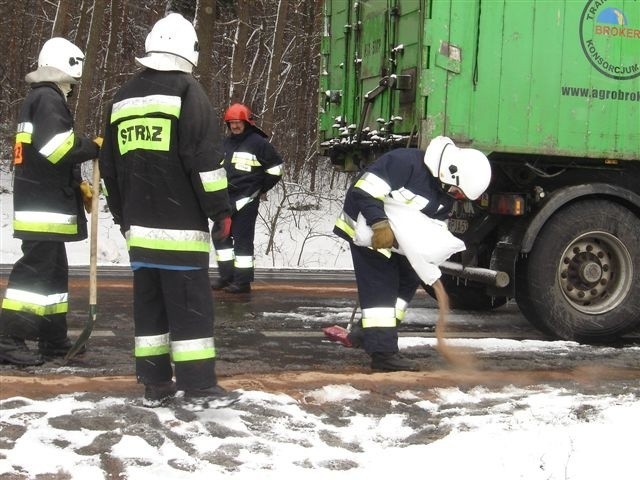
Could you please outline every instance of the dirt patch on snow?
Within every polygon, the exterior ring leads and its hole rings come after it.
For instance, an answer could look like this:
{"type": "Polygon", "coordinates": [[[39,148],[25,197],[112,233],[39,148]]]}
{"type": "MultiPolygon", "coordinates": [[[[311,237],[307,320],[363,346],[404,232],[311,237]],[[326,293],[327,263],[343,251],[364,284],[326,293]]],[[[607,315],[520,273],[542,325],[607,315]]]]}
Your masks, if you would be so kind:
{"type": "MultiPolygon", "coordinates": [[[[281,372],[270,374],[242,374],[220,378],[220,384],[228,389],[258,390],[274,393],[283,393],[299,399],[307,392],[327,385],[346,384],[358,389],[370,391],[383,395],[393,395],[400,390],[424,391],[434,388],[458,387],[467,388],[481,385],[492,388],[508,385],[526,386],[544,383],[565,383],[596,384],[603,380],[637,380],[640,376],[640,369],[592,367],[582,367],[571,370],[509,371],[445,370],[414,372],[370,373],[366,370],[335,373],[319,372],[281,372]]],[[[142,394],[142,386],[137,384],[134,376],[118,376],[88,377],[69,375],[25,376],[1,375],[0,380],[0,399],[4,399],[19,396],[35,399],[49,398],[61,394],[89,392],[135,397],[142,394]]]]}

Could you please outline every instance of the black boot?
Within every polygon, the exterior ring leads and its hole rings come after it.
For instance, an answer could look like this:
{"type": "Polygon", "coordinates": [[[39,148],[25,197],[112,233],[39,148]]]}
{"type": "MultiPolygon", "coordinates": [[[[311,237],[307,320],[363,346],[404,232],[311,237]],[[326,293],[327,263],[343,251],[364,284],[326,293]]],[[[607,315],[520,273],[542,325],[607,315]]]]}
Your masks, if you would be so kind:
{"type": "Polygon", "coordinates": [[[2,361],[21,366],[34,366],[43,364],[44,360],[41,355],[28,349],[24,340],[12,337],[2,336],[0,339],[0,361],[2,361]]]}
{"type": "Polygon", "coordinates": [[[361,348],[363,340],[364,334],[362,327],[358,324],[354,324],[351,330],[347,336],[347,338],[350,342],[353,348],[361,348]]]}
{"type": "Polygon", "coordinates": [[[372,361],[371,362],[371,367],[373,370],[388,371],[419,371],[419,367],[417,363],[404,357],[399,352],[375,352],[371,354],[372,361]]]}
{"type": "Polygon", "coordinates": [[[230,282],[222,279],[220,278],[216,278],[211,282],[211,286],[212,290],[221,290],[230,285],[230,282]]]}
{"type": "Polygon", "coordinates": [[[233,283],[224,288],[224,292],[237,294],[240,293],[249,293],[251,292],[251,288],[250,283],[245,283],[241,284],[235,283],[233,283]]]}
{"type": "Polygon", "coordinates": [[[174,381],[168,381],[166,382],[145,384],[145,391],[143,401],[143,406],[151,408],[156,408],[167,404],[175,395],[177,390],[174,381]]]}
{"type": "MultiPolygon", "coordinates": [[[[69,351],[72,348],[73,344],[68,337],[67,337],[62,340],[57,341],[41,340],[38,342],[38,346],[39,352],[42,356],[47,357],[64,357],[69,351]]],[[[86,345],[83,345],[77,353],[78,354],[82,354],[86,352],[86,345]]]]}
{"type": "Polygon", "coordinates": [[[192,408],[222,408],[230,405],[238,401],[240,397],[240,392],[228,391],[219,385],[215,385],[211,387],[198,389],[185,389],[184,394],[184,403],[192,408]]]}

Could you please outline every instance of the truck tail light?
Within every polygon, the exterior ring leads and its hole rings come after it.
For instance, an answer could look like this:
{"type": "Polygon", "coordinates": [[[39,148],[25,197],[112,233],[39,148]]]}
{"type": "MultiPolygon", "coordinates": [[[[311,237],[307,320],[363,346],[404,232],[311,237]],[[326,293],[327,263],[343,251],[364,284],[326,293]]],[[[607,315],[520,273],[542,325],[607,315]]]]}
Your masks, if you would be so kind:
{"type": "Polygon", "coordinates": [[[496,214],[517,216],[525,214],[525,203],[523,195],[513,194],[494,194],[491,196],[490,207],[490,212],[496,214]]]}

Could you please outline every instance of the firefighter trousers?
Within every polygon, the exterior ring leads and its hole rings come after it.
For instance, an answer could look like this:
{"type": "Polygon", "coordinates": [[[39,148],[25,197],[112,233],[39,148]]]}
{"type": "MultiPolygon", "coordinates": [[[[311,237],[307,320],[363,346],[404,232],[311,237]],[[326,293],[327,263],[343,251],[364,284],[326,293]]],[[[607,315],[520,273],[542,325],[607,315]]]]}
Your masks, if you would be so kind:
{"type": "Polygon", "coordinates": [[[23,240],[21,248],[23,255],[14,265],[10,274],[0,316],[0,335],[26,340],[38,340],[54,342],[63,341],[67,336],[67,325],[66,316],[68,309],[68,264],[65,242],[23,240]]]}
{"type": "Polygon", "coordinates": [[[362,347],[369,354],[376,352],[398,352],[398,333],[397,329],[398,315],[396,308],[399,302],[405,305],[409,303],[415,294],[420,282],[419,278],[404,255],[393,253],[388,257],[370,248],[350,244],[353,263],[362,315],[362,347]]]}
{"type": "Polygon", "coordinates": [[[254,249],[255,229],[259,206],[259,200],[255,199],[237,211],[232,216],[231,235],[223,241],[214,242],[219,273],[221,280],[226,283],[246,284],[254,281],[254,249]]]}
{"type": "Polygon", "coordinates": [[[190,390],[212,387],[218,383],[215,371],[214,320],[213,300],[211,295],[208,269],[184,270],[172,270],[152,268],[139,268],[134,271],[134,307],[136,376],[139,382],[145,384],[170,381],[174,375],[172,365],[175,369],[176,387],[181,390],[190,390]]]}

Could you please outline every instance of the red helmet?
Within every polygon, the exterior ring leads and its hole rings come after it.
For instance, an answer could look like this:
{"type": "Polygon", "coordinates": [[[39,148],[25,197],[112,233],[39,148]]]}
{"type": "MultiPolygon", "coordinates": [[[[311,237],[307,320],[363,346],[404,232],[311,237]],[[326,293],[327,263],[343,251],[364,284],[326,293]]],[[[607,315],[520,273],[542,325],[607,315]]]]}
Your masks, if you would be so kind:
{"type": "Polygon", "coordinates": [[[235,103],[229,107],[226,111],[224,115],[224,122],[233,121],[244,121],[250,124],[255,126],[255,122],[251,111],[246,105],[239,103],[235,103]]]}

